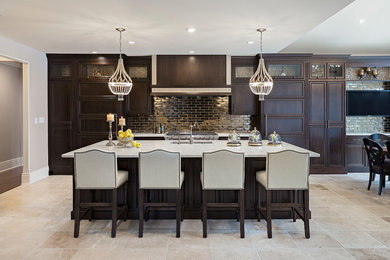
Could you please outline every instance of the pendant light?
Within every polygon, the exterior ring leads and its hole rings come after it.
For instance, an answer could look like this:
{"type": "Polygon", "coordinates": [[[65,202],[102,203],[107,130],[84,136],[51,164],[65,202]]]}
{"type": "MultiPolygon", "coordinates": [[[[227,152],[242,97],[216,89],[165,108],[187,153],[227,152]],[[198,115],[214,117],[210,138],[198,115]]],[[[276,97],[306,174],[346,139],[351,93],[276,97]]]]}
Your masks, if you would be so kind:
{"type": "Polygon", "coordinates": [[[256,71],[252,77],[250,78],[249,85],[251,90],[255,95],[259,95],[259,99],[260,101],[264,101],[264,96],[269,94],[272,90],[273,86],[273,80],[269,73],[267,72],[262,55],[262,33],[267,30],[264,28],[260,28],[256,30],[261,33],[260,34],[260,57],[258,66],[256,71]]]}
{"type": "Polygon", "coordinates": [[[121,47],[122,33],[126,30],[123,28],[116,28],[116,29],[120,34],[119,47],[120,54],[117,67],[113,75],[110,77],[108,85],[110,90],[114,95],[118,95],[118,101],[123,101],[124,99],[124,95],[128,95],[130,92],[132,88],[133,84],[131,79],[124,67],[124,65],[122,57],[122,51],[121,47]]]}

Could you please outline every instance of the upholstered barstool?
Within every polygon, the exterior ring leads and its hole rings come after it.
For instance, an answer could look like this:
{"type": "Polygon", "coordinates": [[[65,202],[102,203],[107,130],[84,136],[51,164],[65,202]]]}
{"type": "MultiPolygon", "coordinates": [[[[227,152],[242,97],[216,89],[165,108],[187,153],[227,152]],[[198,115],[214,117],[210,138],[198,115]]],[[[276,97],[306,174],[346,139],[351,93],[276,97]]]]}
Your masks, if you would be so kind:
{"type": "Polygon", "coordinates": [[[176,152],[171,152],[163,150],[155,150],[148,152],[140,152],[139,155],[139,237],[143,237],[143,231],[145,210],[153,209],[157,209],[161,207],[166,208],[174,208],[176,211],[176,237],[180,237],[180,226],[182,218],[182,186],[184,179],[184,173],[181,169],[181,160],[180,153],[176,152]],[[145,191],[152,190],[160,190],[163,189],[171,189],[176,190],[176,203],[166,203],[168,202],[158,203],[144,201],[145,191]]]}
{"type": "Polygon", "coordinates": [[[115,238],[118,217],[122,216],[125,222],[127,218],[127,190],[128,172],[119,170],[117,168],[117,158],[115,152],[105,152],[98,150],[91,150],[84,152],[74,152],[74,167],[75,189],[75,216],[74,237],[79,237],[80,220],[88,213],[91,221],[93,207],[111,207],[112,211],[112,225],[111,236],[115,238]],[[82,190],[103,190],[112,190],[112,203],[105,203],[95,202],[81,203],[80,194],[82,190]],[[120,207],[121,211],[119,215],[117,213],[118,207],[117,197],[118,199],[118,188],[123,185],[124,183],[124,205],[120,207]],[[86,209],[82,216],[81,214],[81,209],[86,209]]]}
{"type": "Polygon", "coordinates": [[[208,208],[231,208],[235,210],[239,209],[240,233],[241,238],[245,238],[244,225],[244,190],[245,168],[245,161],[243,153],[238,153],[225,150],[220,150],[213,152],[207,152],[203,153],[202,170],[200,176],[202,188],[202,210],[203,232],[203,237],[207,238],[207,214],[208,208]],[[207,203],[207,192],[211,190],[237,190],[239,194],[239,203],[207,203]]]}
{"type": "Polygon", "coordinates": [[[291,209],[294,221],[295,221],[296,214],[304,221],[305,237],[310,239],[309,218],[309,153],[304,153],[291,150],[286,150],[278,152],[267,153],[266,170],[262,171],[256,172],[256,178],[258,185],[258,205],[257,209],[258,213],[258,220],[260,220],[260,215],[263,216],[267,223],[267,228],[268,238],[272,238],[272,211],[276,210],[291,209]],[[295,194],[292,202],[284,203],[271,203],[271,193],[276,190],[290,190],[295,194]],[[262,208],[260,202],[261,196],[260,185],[264,187],[266,191],[266,209],[262,208]],[[297,197],[296,195],[298,190],[303,190],[303,203],[299,203],[296,201],[297,197]]]}

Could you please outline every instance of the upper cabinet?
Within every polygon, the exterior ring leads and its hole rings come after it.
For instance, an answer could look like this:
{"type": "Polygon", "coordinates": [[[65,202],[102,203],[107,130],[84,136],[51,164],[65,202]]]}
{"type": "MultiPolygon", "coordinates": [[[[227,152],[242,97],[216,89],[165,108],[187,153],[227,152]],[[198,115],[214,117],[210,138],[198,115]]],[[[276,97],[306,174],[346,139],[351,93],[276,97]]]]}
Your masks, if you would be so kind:
{"type": "Polygon", "coordinates": [[[341,62],[314,62],[309,64],[309,79],[311,80],[322,79],[320,80],[327,79],[344,79],[345,77],[345,63],[341,62]]]}
{"type": "Polygon", "coordinates": [[[54,79],[61,80],[66,79],[68,80],[72,78],[72,63],[70,62],[60,62],[56,63],[50,64],[49,69],[49,75],[50,79],[54,79]]]}
{"type": "Polygon", "coordinates": [[[80,78],[86,79],[107,80],[112,76],[116,68],[114,63],[108,63],[110,64],[104,63],[91,63],[88,62],[84,63],[80,63],[80,78]]]}
{"type": "Polygon", "coordinates": [[[157,87],[213,87],[226,86],[226,55],[157,55],[157,87]]]}
{"type": "Polygon", "coordinates": [[[331,79],[344,79],[345,77],[345,64],[343,63],[329,63],[327,64],[328,70],[328,78],[331,79]]]}
{"type": "Polygon", "coordinates": [[[267,62],[267,68],[268,72],[273,78],[280,79],[303,79],[304,77],[304,63],[302,62],[295,62],[291,61],[287,62],[277,61],[271,61],[267,62]]]}

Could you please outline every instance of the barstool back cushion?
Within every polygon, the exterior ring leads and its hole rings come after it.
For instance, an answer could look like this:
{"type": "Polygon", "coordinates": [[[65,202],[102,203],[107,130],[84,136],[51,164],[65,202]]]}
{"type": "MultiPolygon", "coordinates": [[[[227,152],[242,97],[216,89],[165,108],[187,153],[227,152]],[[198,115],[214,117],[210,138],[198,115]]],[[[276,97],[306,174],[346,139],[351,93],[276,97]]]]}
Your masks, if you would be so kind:
{"type": "Polygon", "coordinates": [[[180,153],[176,152],[171,152],[163,150],[155,150],[148,152],[139,152],[139,188],[144,189],[180,189],[181,187],[180,172],[181,174],[181,162],[180,153]]]}
{"type": "Polygon", "coordinates": [[[203,189],[222,190],[233,190],[244,189],[245,169],[245,164],[244,153],[238,153],[226,150],[218,150],[220,151],[208,152],[203,153],[203,160],[202,173],[201,177],[202,179],[203,189]]]}
{"type": "Polygon", "coordinates": [[[74,157],[74,169],[75,185],[76,189],[111,189],[116,187],[117,167],[117,160],[115,152],[106,152],[98,150],[90,150],[85,152],[75,152],[74,157]]]}
{"type": "Polygon", "coordinates": [[[267,189],[283,190],[284,189],[289,190],[293,190],[297,189],[301,190],[309,188],[309,153],[304,153],[291,150],[286,150],[278,152],[267,153],[267,161],[266,165],[267,179],[267,189]]]}

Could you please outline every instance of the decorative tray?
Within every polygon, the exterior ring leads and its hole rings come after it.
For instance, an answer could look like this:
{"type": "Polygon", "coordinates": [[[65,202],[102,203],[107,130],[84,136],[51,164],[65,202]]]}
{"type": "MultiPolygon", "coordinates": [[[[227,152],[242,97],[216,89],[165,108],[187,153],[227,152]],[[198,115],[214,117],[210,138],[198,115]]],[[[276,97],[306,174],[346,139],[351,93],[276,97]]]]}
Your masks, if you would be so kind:
{"type": "Polygon", "coordinates": [[[256,143],[248,142],[248,145],[251,146],[262,146],[263,145],[262,142],[258,143],[256,143]]]}
{"type": "Polygon", "coordinates": [[[242,146],[241,145],[240,141],[239,143],[237,143],[227,142],[227,146],[236,147],[242,146]]]}
{"type": "Polygon", "coordinates": [[[269,141],[267,145],[272,146],[279,146],[283,144],[281,142],[279,143],[274,144],[270,142],[269,141]]]}

